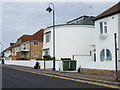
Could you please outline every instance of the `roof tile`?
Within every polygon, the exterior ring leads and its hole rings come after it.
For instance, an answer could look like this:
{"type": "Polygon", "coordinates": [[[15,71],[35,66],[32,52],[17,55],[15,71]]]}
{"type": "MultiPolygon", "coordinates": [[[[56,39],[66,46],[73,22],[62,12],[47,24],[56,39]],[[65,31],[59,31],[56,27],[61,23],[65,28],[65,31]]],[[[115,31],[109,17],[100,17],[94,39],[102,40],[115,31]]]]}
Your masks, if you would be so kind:
{"type": "Polygon", "coordinates": [[[96,20],[109,16],[119,13],[120,13],[120,2],[117,3],[117,4],[105,11],[97,16],[96,16],[94,20],[96,20]]]}
{"type": "Polygon", "coordinates": [[[32,36],[25,39],[24,40],[23,42],[27,41],[36,40],[44,42],[43,41],[44,29],[42,29],[40,30],[34,34],[32,36]]]}

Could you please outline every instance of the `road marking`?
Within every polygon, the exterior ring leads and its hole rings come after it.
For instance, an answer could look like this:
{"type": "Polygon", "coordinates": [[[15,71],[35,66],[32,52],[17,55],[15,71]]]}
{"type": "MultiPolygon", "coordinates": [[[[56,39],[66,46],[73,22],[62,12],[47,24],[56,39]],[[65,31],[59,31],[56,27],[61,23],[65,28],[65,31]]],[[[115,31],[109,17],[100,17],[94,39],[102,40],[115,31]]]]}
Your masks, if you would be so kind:
{"type": "Polygon", "coordinates": [[[27,70],[26,69],[22,69],[14,67],[4,66],[7,67],[12,68],[18,70],[26,72],[35,73],[33,74],[38,74],[46,76],[54,77],[63,79],[70,80],[78,82],[87,83],[100,86],[105,86],[106,87],[113,88],[120,89],[120,86],[109,85],[96,82],[88,81],[76,79],[67,77],[59,76],[49,74],[36,72],[27,70]]]}

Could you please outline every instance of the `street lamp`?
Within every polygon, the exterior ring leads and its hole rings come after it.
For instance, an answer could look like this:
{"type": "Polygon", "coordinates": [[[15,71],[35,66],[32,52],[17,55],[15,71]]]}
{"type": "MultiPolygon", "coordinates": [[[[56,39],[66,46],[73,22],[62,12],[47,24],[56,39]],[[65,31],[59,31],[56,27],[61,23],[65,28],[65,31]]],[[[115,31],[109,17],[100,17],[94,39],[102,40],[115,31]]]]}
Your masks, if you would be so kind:
{"type": "Polygon", "coordinates": [[[54,4],[53,3],[49,3],[49,7],[45,10],[48,11],[50,13],[52,10],[53,12],[53,71],[55,71],[55,13],[54,4]],[[53,7],[52,9],[50,6],[51,4],[53,7]]]}

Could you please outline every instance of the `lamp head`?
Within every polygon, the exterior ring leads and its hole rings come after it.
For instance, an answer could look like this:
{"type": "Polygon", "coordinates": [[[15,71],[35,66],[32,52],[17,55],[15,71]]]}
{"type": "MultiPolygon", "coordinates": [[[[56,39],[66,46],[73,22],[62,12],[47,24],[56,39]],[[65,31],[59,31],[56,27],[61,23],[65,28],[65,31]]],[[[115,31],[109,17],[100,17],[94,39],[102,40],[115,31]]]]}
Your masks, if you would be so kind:
{"type": "Polygon", "coordinates": [[[49,11],[49,13],[53,10],[49,7],[45,10],[48,11],[49,11]]]}

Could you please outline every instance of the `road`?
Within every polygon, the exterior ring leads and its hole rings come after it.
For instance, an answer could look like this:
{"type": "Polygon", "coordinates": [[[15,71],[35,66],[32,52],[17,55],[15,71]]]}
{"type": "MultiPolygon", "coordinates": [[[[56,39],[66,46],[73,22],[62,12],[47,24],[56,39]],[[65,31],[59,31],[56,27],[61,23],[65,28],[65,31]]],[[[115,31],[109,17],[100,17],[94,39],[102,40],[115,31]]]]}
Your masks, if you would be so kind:
{"type": "Polygon", "coordinates": [[[107,88],[109,87],[100,86],[86,83],[74,81],[72,80],[65,79],[49,76],[45,75],[47,76],[41,74],[37,74],[29,72],[22,71],[6,67],[2,67],[2,88],[107,88]]]}

